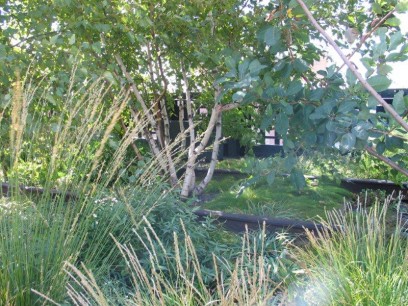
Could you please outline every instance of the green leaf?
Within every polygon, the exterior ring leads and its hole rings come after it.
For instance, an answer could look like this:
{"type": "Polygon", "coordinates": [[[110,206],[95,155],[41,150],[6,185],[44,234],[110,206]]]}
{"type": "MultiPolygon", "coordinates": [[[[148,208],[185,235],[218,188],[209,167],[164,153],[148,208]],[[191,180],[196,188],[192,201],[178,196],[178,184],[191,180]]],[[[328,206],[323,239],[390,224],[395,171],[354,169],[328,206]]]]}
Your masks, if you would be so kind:
{"type": "Polygon", "coordinates": [[[371,94],[368,99],[368,107],[371,109],[375,109],[377,107],[378,103],[378,102],[375,97],[374,98],[371,94]]]}
{"type": "Polygon", "coordinates": [[[249,66],[250,63],[248,59],[245,60],[241,63],[239,64],[238,69],[239,73],[239,77],[240,79],[244,78],[248,70],[249,66]]]}
{"type": "Polygon", "coordinates": [[[60,131],[61,131],[61,127],[60,124],[56,123],[51,123],[51,130],[56,133],[60,131]]]}
{"type": "Polygon", "coordinates": [[[74,33],[69,39],[69,44],[72,45],[76,42],[76,37],[74,33]]]}
{"type": "Polygon", "coordinates": [[[386,148],[385,144],[384,142],[380,142],[376,145],[376,149],[377,153],[382,154],[383,154],[386,148]]]}
{"type": "Polygon", "coordinates": [[[295,147],[294,143],[291,140],[287,139],[284,142],[284,149],[285,151],[294,149],[295,147]]]}
{"type": "Polygon", "coordinates": [[[289,128],[289,120],[287,116],[287,115],[282,112],[277,115],[275,127],[276,131],[279,135],[286,135],[287,132],[289,128]]]}
{"type": "Polygon", "coordinates": [[[386,34],[388,30],[388,28],[386,27],[381,27],[376,30],[375,34],[379,36],[381,41],[382,42],[386,40],[386,34]]]}
{"type": "Polygon", "coordinates": [[[376,60],[381,56],[383,56],[387,50],[387,44],[385,38],[386,37],[382,38],[381,37],[381,41],[373,46],[373,59],[376,60]]]}
{"type": "Polygon", "coordinates": [[[300,170],[296,169],[293,169],[290,176],[291,181],[295,188],[299,191],[305,188],[306,186],[306,182],[305,178],[303,174],[300,170]]]}
{"type": "Polygon", "coordinates": [[[297,58],[294,62],[293,64],[295,71],[297,71],[299,73],[303,73],[309,69],[309,65],[302,59],[297,58]]]}
{"type": "Polygon", "coordinates": [[[387,75],[393,70],[391,66],[384,63],[382,63],[378,65],[377,70],[378,74],[386,76],[387,75]]]}
{"type": "Polygon", "coordinates": [[[228,69],[232,70],[236,70],[236,62],[233,57],[228,57],[225,59],[225,63],[228,69]]]}
{"type": "Polygon", "coordinates": [[[376,71],[372,68],[368,68],[365,74],[365,77],[368,78],[376,71]]]}
{"type": "Polygon", "coordinates": [[[234,93],[232,97],[233,101],[237,102],[241,102],[244,98],[245,96],[245,92],[241,91],[238,91],[234,93]]]}
{"type": "Polygon", "coordinates": [[[289,3],[288,7],[291,8],[297,7],[299,5],[297,1],[295,0],[291,0],[289,3]]]}
{"type": "Polygon", "coordinates": [[[266,65],[262,65],[259,61],[259,60],[256,59],[252,61],[249,66],[249,70],[252,76],[257,75],[258,75],[261,70],[266,67],[267,67],[266,65]]]}
{"type": "Polygon", "coordinates": [[[396,6],[396,10],[400,13],[404,13],[404,12],[408,11],[408,0],[400,0],[396,6]]]}
{"type": "Polygon", "coordinates": [[[400,25],[401,23],[400,19],[396,17],[392,17],[392,18],[387,19],[384,24],[394,27],[396,27],[400,25]]]}
{"type": "Polygon", "coordinates": [[[273,86],[274,82],[272,76],[271,77],[271,72],[268,72],[264,74],[263,80],[266,86],[269,87],[273,86]]]}
{"type": "Polygon", "coordinates": [[[336,121],[330,120],[326,123],[326,129],[331,132],[339,133],[343,131],[344,133],[344,130],[336,121]]]}
{"type": "Polygon", "coordinates": [[[273,117],[271,116],[264,116],[261,122],[260,127],[261,130],[269,130],[273,121],[273,117]]]}
{"type": "Polygon", "coordinates": [[[111,83],[113,84],[117,84],[116,80],[113,75],[110,71],[106,71],[103,73],[103,77],[111,83]]]}
{"type": "Polygon", "coordinates": [[[390,37],[390,42],[389,44],[388,51],[391,51],[397,48],[400,43],[404,41],[404,39],[400,31],[393,33],[390,37]]]}
{"type": "Polygon", "coordinates": [[[317,137],[316,133],[312,132],[309,132],[305,134],[303,139],[306,144],[310,146],[314,145],[317,141],[317,137]]]}
{"type": "Polygon", "coordinates": [[[404,113],[407,108],[406,104],[405,106],[404,96],[404,92],[402,90],[395,94],[394,96],[392,104],[397,113],[401,115],[404,113]]]}
{"type": "Polygon", "coordinates": [[[351,112],[349,111],[354,111],[357,106],[357,103],[354,101],[345,101],[341,103],[338,109],[338,112],[341,113],[345,114],[351,112]]]}
{"type": "Polygon", "coordinates": [[[95,53],[100,54],[102,53],[101,44],[100,42],[97,42],[92,44],[92,49],[93,49],[95,53]]]}
{"type": "Polygon", "coordinates": [[[323,96],[325,92],[325,89],[323,88],[316,88],[318,89],[311,90],[310,93],[309,99],[312,101],[319,101],[323,96]]]}
{"type": "Polygon", "coordinates": [[[367,139],[369,135],[367,130],[370,126],[363,123],[359,124],[354,127],[353,126],[352,133],[355,137],[363,140],[367,140],[367,139]]]}
{"type": "Polygon", "coordinates": [[[397,62],[406,60],[408,57],[406,55],[399,53],[391,53],[386,56],[386,61],[389,62],[397,62]]]}
{"type": "Polygon", "coordinates": [[[254,92],[247,92],[245,95],[244,99],[242,101],[243,104],[246,104],[251,103],[259,99],[259,96],[254,92]]]}
{"type": "Polygon", "coordinates": [[[401,148],[404,146],[404,142],[401,138],[389,136],[386,136],[385,143],[386,148],[389,149],[401,148]]]}
{"type": "Polygon", "coordinates": [[[356,136],[351,133],[346,133],[348,134],[343,135],[341,139],[341,143],[340,144],[342,149],[347,152],[352,150],[354,148],[356,141],[356,136]]]}
{"type": "Polygon", "coordinates": [[[6,57],[7,53],[5,45],[0,43],[0,59],[4,59],[6,57]]]}
{"type": "Polygon", "coordinates": [[[273,67],[273,71],[276,72],[280,71],[285,68],[285,67],[287,64],[286,60],[281,60],[277,62],[273,67]]]}
{"type": "Polygon", "coordinates": [[[288,96],[294,95],[301,91],[303,88],[303,87],[302,83],[298,80],[290,82],[290,83],[287,89],[286,94],[288,96]]]}
{"type": "Polygon", "coordinates": [[[275,171],[271,171],[267,176],[266,178],[268,185],[272,185],[275,179],[275,171]]]}
{"type": "Polygon", "coordinates": [[[377,91],[383,91],[389,88],[390,85],[392,81],[385,76],[381,75],[377,75],[372,77],[371,77],[366,81],[377,91]]]}
{"type": "Polygon", "coordinates": [[[290,104],[284,101],[281,101],[280,103],[282,107],[283,112],[287,115],[289,115],[287,116],[293,115],[294,111],[293,113],[293,106],[290,104]]]}
{"type": "Polygon", "coordinates": [[[375,1],[372,5],[372,9],[375,14],[380,15],[382,14],[382,9],[380,4],[376,2],[375,1]]]}
{"type": "Polygon", "coordinates": [[[55,45],[59,37],[59,34],[52,36],[49,41],[51,45],[55,45]]]}
{"type": "Polygon", "coordinates": [[[284,167],[285,171],[290,172],[291,172],[294,167],[295,167],[297,160],[295,156],[291,154],[290,154],[285,158],[284,163],[284,167]]]}
{"type": "Polygon", "coordinates": [[[361,62],[367,70],[368,69],[369,69],[373,67],[374,65],[375,67],[375,62],[371,57],[369,58],[363,58],[362,57],[361,62]]]}
{"type": "Polygon", "coordinates": [[[265,35],[264,40],[267,45],[272,46],[273,46],[279,43],[281,38],[281,30],[277,27],[271,26],[265,31],[265,35]]]}
{"type": "Polygon", "coordinates": [[[57,104],[53,96],[49,93],[47,93],[46,97],[45,95],[46,100],[50,102],[51,104],[55,105],[57,104]]]}
{"type": "Polygon", "coordinates": [[[347,83],[350,87],[356,84],[357,78],[354,74],[350,69],[347,69],[346,74],[346,81],[347,83]]]}

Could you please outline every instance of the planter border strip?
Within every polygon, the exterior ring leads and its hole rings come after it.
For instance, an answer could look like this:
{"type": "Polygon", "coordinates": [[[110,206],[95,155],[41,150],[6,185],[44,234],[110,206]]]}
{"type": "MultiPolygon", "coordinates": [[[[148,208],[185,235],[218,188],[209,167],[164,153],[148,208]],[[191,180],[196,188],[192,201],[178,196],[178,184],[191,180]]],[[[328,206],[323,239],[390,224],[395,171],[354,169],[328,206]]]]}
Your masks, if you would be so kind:
{"type": "Polygon", "coordinates": [[[312,232],[316,232],[325,228],[322,224],[310,221],[306,221],[282,218],[269,218],[255,215],[237,214],[229,213],[220,211],[204,210],[197,210],[193,213],[203,219],[207,217],[214,218],[220,223],[222,223],[229,229],[235,232],[243,232],[246,230],[246,226],[250,229],[261,229],[264,223],[267,230],[271,232],[275,232],[278,230],[286,230],[290,232],[304,232],[306,229],[312,232]]]}

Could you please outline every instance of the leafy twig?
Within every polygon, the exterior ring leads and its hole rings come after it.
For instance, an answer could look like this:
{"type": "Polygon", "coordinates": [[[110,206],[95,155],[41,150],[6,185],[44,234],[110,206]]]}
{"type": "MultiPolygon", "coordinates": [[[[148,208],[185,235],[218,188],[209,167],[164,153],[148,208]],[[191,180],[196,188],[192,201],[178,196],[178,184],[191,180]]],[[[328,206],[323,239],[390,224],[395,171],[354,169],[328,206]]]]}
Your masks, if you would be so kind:
{"type": "Polygon", "coordinates": [[[363,77],[358,71],[351,61],[347,57],[338,46],[336,43],[327,33],[317,22],[313,16],[308,8],[302,0],[296,0],[302,8],[307,16],[309,20],[312,24],[321,34],[335,50],[344,62],[366,90],[383,106],[385,110],[389,112],[392,117],[408,132],[408,123],[396,112],[394,108],[385,101],[363,77]]]}
{"type": "Polygon", "coordinates": [[[382,161],[388,165],[392,168],[407,176],[408,176],[408,170],[401,167],[396,163],[390,159],[376,152],[372,147],[366,146],[365,148],[367,152],[371,155],[372,155],[382,161]]]}
{"type": "MultiPolygon", "coordinates": [[[[363,36],[362,37],[359,43],[353,51],[352,53],[347,56],[350,60],[359,49],[360,51],[360,49],[368,38],[386,21],[395,11],[395,9],[394,9],[389,12],[381,19],[380,19],[368,33],[363,36]]],[[[343,63],[337,71],[337,72],[341,70],[344,67],[345,63],[343,63]]]]}

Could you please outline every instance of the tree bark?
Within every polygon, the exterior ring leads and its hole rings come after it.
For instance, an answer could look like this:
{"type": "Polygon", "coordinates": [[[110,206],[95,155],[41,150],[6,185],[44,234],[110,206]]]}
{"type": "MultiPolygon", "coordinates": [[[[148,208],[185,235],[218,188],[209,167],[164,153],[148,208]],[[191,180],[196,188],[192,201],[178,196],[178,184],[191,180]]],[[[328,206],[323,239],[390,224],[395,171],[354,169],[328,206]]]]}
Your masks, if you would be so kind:
{"type": "Polygon", "coordinates": [[[197,156],[195,153],[195,131],[193,119],[192,104],[189,85],[187,74],[183,63],[181,63],[181,68],[183,77],[184,85],[184,90],[186,94],[186,105],[188,121],[188,127],[190,139],[186,169],[182,188],[181,193],[181,198],[188,198],[192,191],[194,187],[195,181],[195,165],[197,156]]]}
{"type": "MultiPolygon", "coordinates": [[[[158,131],[158,127],[154,118],[154,117],[147,106],[133,79],[128,72],[119,54],[115,54],[115,58],[119,65],[123,73],[126,77],[131,86],[132,91],[135,96],[142,107],[143,111],[152,127],[155,130],[158,137],[160,136],[160,132],[158,131]]],[[[177,175],[173,161],[171,155],[166,152],[166,156],[167,160],[165,164],[166,164],[167,173],[169,174],[170,178],[170,182],[173,187],[178,185],[178,180],[177,175]]],[[[159,159],[159,163],[163,166],[163,161],[160,157],[160,150],[157,145],[157,144],[153,138],[149,136],[147,139],[154,155],[159,159]]]]}
{"type": "Polygon", "coordinates": [[[212,155],[210,164],[209,168],[205,177],[202,181],[194,190],[194,194],[196,195],[200,195],[204,190],[212,179],[216,164],[217,164],[220,145],[221,140],[222,136],[222,112],[219,112],[216,124],[215,141],[214,140],[212,155]]]}
{"type": "Polygon", "coordinates": [[[181,140],[181,147],[180,151],[183,152],[186,148],[186,139],[184,123],[184,114],[185,106],[184,100],[182,95],[180,95],[178,103],[179,103],[178,108],[179,106],[179,118],[178,116],[179,125],[181,140]]]}

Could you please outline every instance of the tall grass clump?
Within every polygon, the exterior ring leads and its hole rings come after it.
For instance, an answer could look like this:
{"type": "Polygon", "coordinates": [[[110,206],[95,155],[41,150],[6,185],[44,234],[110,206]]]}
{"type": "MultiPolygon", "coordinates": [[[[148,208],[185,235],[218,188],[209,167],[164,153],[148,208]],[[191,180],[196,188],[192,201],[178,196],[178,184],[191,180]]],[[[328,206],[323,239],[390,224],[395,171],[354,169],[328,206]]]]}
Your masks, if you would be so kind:
{"type": "Polygon", "coordinates": [[[183,233],[173,233],[173,246],[170,250],[164,246],[165,242],[161,240],[145,218],[145,239],[136,230],[134,234],[139,237],[147,252],[146,257],[150,264],[144,264],[144,259],[131,244],[121,244],[115,240],[117,245],[126,261],[126,265],[130,272],[129,290],[124,294],[120,295],[115,291],[107,293],[102,284],[98,283],[91,270],[84,267],[80,269],[70,263],[67,267],[67,272],[71,279],[68,292],[72,302],[76,305],[204,305],[279,305],[281,298],[280,287],[291,273],[294,267],[286,257],[285,247],[283,241],[287,238],[283,236],[267,237],[264,231],[257,234],[246,233],[242,239],[241,249],[232,259],[212,254],[212,265],[213,277],[212,282],[208,283],[203,276],[207,273],[199,259],[194,244],[183,225],[183,233]],[[165,261],[161,260],[164,254],[165,261]]]}
{"type": "MultiPolygon", "coordinates": [[[[110,248],[110,232],[126,237],[125,229],[129,229],[130,220],[123,217],[131,209],[133,215],[145,214],[152,202],[146,196],[139,206],[130,208],[124,203],[116,205],[121,196],[105,188],[111,186],[126,165],[123,161],[128,146],[145,125],[143,121],[130,123],[128,129],[108,159],[105,154],[112,132],[129,100],[129,92],[125,90],[115,91],[101,79],[85,84],[76,84],[74,68],[69,85],[65,92],[63,104],[50,107],[49,101],[54,93],[46,83],[46,78],[36,83],[26,77],[22,81],[18,75],[13,88],[13,95],[9,105],[1,110],[1,131],[9,131],[2,135],[1,161],[3,178],[9,185],[7,197],[0,198],[0,305],[33,305],[46,303],[44,296],[50,301],[61,303],[66,297],[66,285],[69,278],[63,270],[66,262],[76,263],[82,260],[93,268],[106,266],[114,261],[114,252],[100,253],[110,248]],[[25,192],[21,185],[38,185],[40,189],[33,193],[25,192]],[[56,186],[59,194],[51,193],[56,186]]],[[[159,195],[155,201],[160,198],[162,190],[151,191],[159,195]]]]}
{"type": "Polygon", "coordinates": [[[408,247],[407,240],[401,236],[401,230],[404,225],[397,211],[397,217],[393,216],[395,211],[390,210],[389,199],[384,204],[377,202],[373,207],[365,209],[360,205],[357,211],[333,212],[328,215],[325,229],[316,236],[309,233],[310,247],[306,249],[298,249],[298,258],[306,273],[303,284],[299,282],[291,288],[293,300],[303,305],[408,305],[408,247]]]}

